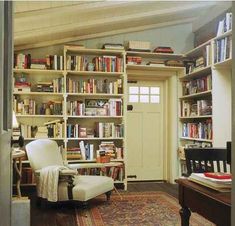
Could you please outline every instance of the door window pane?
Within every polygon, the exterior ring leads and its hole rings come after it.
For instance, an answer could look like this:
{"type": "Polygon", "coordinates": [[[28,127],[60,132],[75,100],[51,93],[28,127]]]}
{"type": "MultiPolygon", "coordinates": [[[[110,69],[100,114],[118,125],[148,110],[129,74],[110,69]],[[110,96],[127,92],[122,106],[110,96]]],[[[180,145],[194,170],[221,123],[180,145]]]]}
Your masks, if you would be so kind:
{"type": "Polygon", "coordinates": [[[158,95],[151,95],[150,98],[150,102],[153,103],[160,103],[160,96],[158,95]]]}
{"type": "Polygon", "coordinates": [[[149,103],[149,96],[147,95],[140,95],[140,103],[149,103]]]}
{"type": "Polygon", "coordinates": [[[140,87],[140,94],[149,94],[149,87],[140,87]]]}
{"type": "Polygon", "coordinates": [[[136,103],[138,103],[139,100],[138,95],[129,95],[129,102],[136,103]]]}
{"type": "Polygon", "coordinates": [[[138,94],[139,92],[139,87],[129,87],[129,94],[138,94]]]}
{"type": "Polygon", "coordinates": [[[160,94],[160,87],[151,87],[150,90],[150,94],[156,94],[154,95],[159,94],[160,94]]]}

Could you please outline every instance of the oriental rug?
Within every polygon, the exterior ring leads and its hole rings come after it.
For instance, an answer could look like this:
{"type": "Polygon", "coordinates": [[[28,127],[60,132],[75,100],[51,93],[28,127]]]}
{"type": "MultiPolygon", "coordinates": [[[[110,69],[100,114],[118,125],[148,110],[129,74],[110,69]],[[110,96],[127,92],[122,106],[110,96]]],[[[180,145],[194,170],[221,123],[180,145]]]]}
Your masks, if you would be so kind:
{"type": "MultiPolygon", "coordinates": [[[[122,192],[120,196],[116,194],[112,194],[110,202],[106,202],[105,196],[100,196],[94,199],[90,200],[89,205],[86,209],[76,209],[76,218],[78,226],[180,226],[181,224],[179,212],[180,206],[177,199],[163,192],[140,192],[142,193],[134,192],[122,192]]],[[[213,226],[215,225],[204,218],[192,212],[190,219],[190,226],[213,226]]]]}

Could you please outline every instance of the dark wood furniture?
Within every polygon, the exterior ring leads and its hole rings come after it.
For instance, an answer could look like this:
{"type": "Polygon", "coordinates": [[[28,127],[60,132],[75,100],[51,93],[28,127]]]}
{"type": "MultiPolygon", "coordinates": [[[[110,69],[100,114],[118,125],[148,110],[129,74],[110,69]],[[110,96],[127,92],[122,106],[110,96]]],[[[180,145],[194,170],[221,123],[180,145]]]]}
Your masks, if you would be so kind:
{"type": "Polygon", "coordinates": [[[227,164],[226,166],[227,160],[227,149],[217,148],[185,148],[185,154],[187,171],[187,175],[190,175],[193,171],[193,173],[214,172],[214,166],[217,166],[217,171],[220,172],[227,172],[227,164]],[[221,168],[220,162],[222,163],[222,167],[221,168]]]}
{"type": "Polygon", "coordinates": [[[217,225],[218,226],[231,226],[231,193],[223,193],[215,191],[206,187],[190,181],[187,179],[180,179],[176,180],[179,186],[179,202],[182,208],[180,210],[181,222],[181,226],[189,226],[189,220],[191,212],[196,212],[217,225]]]}

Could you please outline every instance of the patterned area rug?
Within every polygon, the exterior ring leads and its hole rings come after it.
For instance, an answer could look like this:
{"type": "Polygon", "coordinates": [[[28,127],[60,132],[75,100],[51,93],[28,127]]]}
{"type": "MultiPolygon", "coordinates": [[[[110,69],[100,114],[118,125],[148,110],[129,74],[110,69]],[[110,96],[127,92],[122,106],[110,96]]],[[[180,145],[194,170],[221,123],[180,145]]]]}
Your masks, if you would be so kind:
{"type": "MultiPolygon", "coordinates": [[[[106,202],[105,197],[101,196],[91,200],[89,203],[89,207],[85,210],[80,209],[76,209],[76,218],[78,226],[180,226],[181,224],[179,212],[180,206],[177,199],[163,192],[146,192],[144,193],[122,192],[121,197],[114,193],[111,197],[110,203],[106,202]]],[[[190,226],[215,226],[211,223],[204,218],[194,213],[190,216],[190,226]]]]}

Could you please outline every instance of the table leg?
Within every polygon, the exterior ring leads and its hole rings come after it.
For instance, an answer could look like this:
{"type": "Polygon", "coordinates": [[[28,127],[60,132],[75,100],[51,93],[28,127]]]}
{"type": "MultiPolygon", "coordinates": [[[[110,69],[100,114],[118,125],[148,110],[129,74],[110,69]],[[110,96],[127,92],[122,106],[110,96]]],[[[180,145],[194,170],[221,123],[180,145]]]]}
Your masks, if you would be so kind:
{"type": "Polygon", "coordinates": [[[179,212],[181,217],[181,226],[189,226],[189,219],[191,215],[191,212],[188,207],[182,207],[179,212]]]}
{"type": "Polygon", "coordinates": [[[21,198],[21,194],[20,185],[22,173],[22,162],[20,157],[19,159],[19,163],[18,163],[19,165],[17,166],[17,162],[15,158],[13,161],[15,170],[16,170],[17,181],[16,181],[17,197],[20,198],[21,198]]]}

